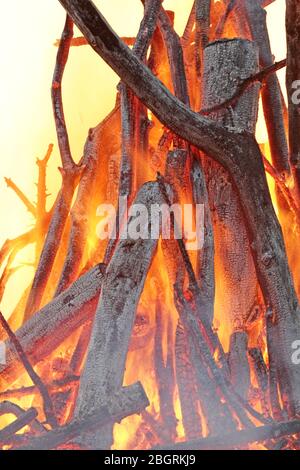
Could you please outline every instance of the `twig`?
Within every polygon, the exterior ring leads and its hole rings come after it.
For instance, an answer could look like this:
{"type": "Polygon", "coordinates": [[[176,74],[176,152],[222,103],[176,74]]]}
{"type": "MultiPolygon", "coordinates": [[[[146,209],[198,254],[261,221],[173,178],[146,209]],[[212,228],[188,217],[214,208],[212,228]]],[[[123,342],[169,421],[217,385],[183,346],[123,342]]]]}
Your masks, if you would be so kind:
{"type": "Polygon", "coordinates": [[[36,208],[29,200],[22,190],[18,188],[18,186],[9,178],[4,177],[5,181],[8,187],[13,190],[24,204],[29,212],[35,217],[36,217],[36,208]]]}
{"type": "Polygon", "coordinates": [[[200,114],[204,115],[208,115],[219,111],[235,104],[242,95],[253,83],[258,82],[262,83],[268,78],[270,74],[274,73],[279,70],[286,66],[286,59],[281,60],[267,67],[256,74],[253,75],[244,80],[238,87],[237,91],[228,99],[221,103],[211,107],[200,110],[200,114]]]}
{"type": "Polygon", "coordinates": [[[34,370],[23,349],[19,341],[16,336],[11,329],[8,323],[0,311],[0,323],[3,328],[6,332],[9,338],[13,344],[19,357],[23,364],[28,374],[32,381],[36,386],[39,390],[43,400],[43,406],[46,418],[48,422],[52,427],[56,427],[58,423],[55,416],[52,402],[47,388],[38,375],[34,370]]]}

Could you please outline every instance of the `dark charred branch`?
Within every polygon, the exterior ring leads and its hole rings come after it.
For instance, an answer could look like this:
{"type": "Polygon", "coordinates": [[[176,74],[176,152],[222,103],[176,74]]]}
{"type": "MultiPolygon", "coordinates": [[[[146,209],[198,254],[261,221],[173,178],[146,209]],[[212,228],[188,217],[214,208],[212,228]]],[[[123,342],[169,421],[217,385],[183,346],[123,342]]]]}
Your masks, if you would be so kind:
{"type": "Polygon", "coordinates": [[[176,437],[176,431],[177,421],[174,409],[174,404],[173,395],[175,384],[175,374],[173,361],[172,340],[170,332],[170,326],[167,320],[163,321],[162,310],[159,299],[156,308],[156,326],[154,344],[154,359],[155,371],[159,395],[160,411],[160,419],[161,417],[163,427],[169,436],[169,440],[174,440],[176,437]],[[166,361],[164,361],[163,348],[163,328],[167,327],[168,349],[166,361]]]}
{"type": "MultiPolygon", "coordinates": [[[[265,85],[262,89],[262,97],[263,107],[268,133],[271,151],[273,165],[280,173],[287,174],[289,173],[288,151],[287,140],[285,132],[281,99],[280,85],[276,75],[273,74],[266,80],[265,85]]],[[[266,19],[266,12],[263,8],[260,0],[242,0],[241,5],[241,11],[246,17],[251,33],[252,37],[258,48],[260,65],[263,69],[272,65],[274,61],[271,49],[266,19]]]]}
{"type": "Polygon", "coordinates": [[[258,348],[250,348],[248,352],[249,354],[250,360],[252,363],[255,374],[259,392],[261,405],[263,413],[266,417],[270,416],[268,395],[269,385],[269,381],[268,370],[263,357],[261,350],[258,348]]]}
{"type": "Polygon", "coordinates": [[[195,22],[195,18],[196,14],[195,5],[196,2],[194,2],[185,28],[181,39],[181,43],[183,48],[184,48],[190,45],[191,40],[192,32],[195,22]]]}
{"type": "Polygon", "coordinates": [[[0,311],[0,323],[2,327],[5,331],[9,339],[13,345],[19,358],[33,383],[38,389],[41,395],[43,402],[43,409],[48,423],[53,427],[57,427],[57,420],[55,416],[54,411],[53,404],[48,390],[38,374],[34,370],[20,342],[17,337],[13,332],[10,327],[8,323],[0,311]]]}
{"type": "Polygon", "coordinates": [[[185,330],[180,320],[176,329],[175,352],[176,378],[178,387],[183,423],[185,434],[189,440],[202,435],[202,431],[201,418],[199,412],[200,403],[197,394],[197,390],[196,379],[189,352],[188,343],[188,339],[186,335],[185,330]]]}
{"type": "Polygon", "coordinates": [[[17,419],[0,431],[0,444],[11,440],[16,433],[21,430],[26,426],[30,425],[34,420],[36,420],[38,413],[36,409],[32,408],[30,408],[30,409],[21,414],[17,419]]]}
{"type": "Polygon", "coordinates": [[[166,11],[161,8],[158,22],[165,44],[167,51],[171,73],[173,87],[175,96],[187,106],[190,105],[188,92],[182,48],[179,36],[177,34],[174,29],[171,21],[166,11]]]}
{"type": "MultiPolygon", "coordinates": [[[[26,411],[18,405],[14,403],[8,401],[4,401],[0,403],[0,416],[6,415],[7,414],[11,414],[15,416],[17,418],[23,418],[26,411]]],[[[35,433],[40,433],[46,431],[46,428],[36,419],[34,419],[30,424],[30,429],[35,433]]],[[[1,430],[0,433],[2,432],[1,430]]]]}
{"type": "Polygon", "coordinates": [[[297,97],[295,99],[295,84],[299,86],[300,74],[300,62],[299,58],[300,50],[300,6],[298,0],[286,0],[286,23],[287,45],[287,61],[286,82],[286,86],[288,97],[289,136],[290,162],[294,178],[295,186],[295,192],[297,197],[298,205],[300,200],[300,153],[299,134],[300,126],[299,103],[297,97]]]}
{"type": "Polygon", "coordinates": [[[214,258],[215,250],[214,237],[211,213],[209,207],[209,201],[207,189],[204,172],[199,158],[192,152],[194,158],[192,163],[191,176],[194,204],[204,204],[204,221],[203,246],[198,251],[196,273],[200,291],[200,295],[206,308],[208,318],[212,323],[214,312],[215,288],[215,275],[214,258]]]}
{"type": "Polygon", "coordinates": [[[215,31],[215,35],[216,39],[220,39],[223,34],[224,29],[226,21],[233,10],[236,6],[237,2],[237,0],[226,0],[227,6],[226,4],[226,9],[224,13],[219,20],[215,31]]]}
{"type": "Polygon", "coordinates": [[[62,95],[62,81],[69,54],[70,46],[73,35],[73,20],[67,15],[65,24],[57,54],[55,69],[52,84],[52,102],[58,142],[62,165],[61,171],[62,177],[62,188],[57,197],[46,239],[41,254],[26,307],[25,314],[25,319],[28,319],[40,307],[43,295],[51,273],[69,213],[75,189],[83,169],[74,163],[70,148],[68,133],[65,120],[62,95]]]}
{"type": "Polygon", "coordinates": [[[74,162],[71,153],[67,129],[65,121],[62,96],[62,81],[66,64],[68,60],[71,41],[73,36],[73,22],[67,14],[65,25],[60,42],[58,50],[54,74],[52,84],[52,99],[53,109],[57,133],[58,142],[61,156],[62,164],[65,169],[74,168],[74,162]]]}

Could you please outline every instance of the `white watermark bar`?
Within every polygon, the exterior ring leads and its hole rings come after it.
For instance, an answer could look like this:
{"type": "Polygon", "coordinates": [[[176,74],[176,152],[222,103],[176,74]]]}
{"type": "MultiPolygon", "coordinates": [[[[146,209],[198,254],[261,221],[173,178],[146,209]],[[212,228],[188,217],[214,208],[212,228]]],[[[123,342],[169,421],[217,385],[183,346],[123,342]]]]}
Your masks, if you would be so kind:
{"type": "Polygon", "coordinates": [[[199,204],[195,205],[191,204],[174,204],[170,206],[166,204],[153,204],[149,207],[142,204],[134,204],[128,209],[127,197],[120,197],[117,211],[113,204],[102,204],[98,206],[96,216],[100,219],[96,229],[98,238],[102,240],[111,239],[116,239],[119,233],[121,239],[149,239],[158,240],[160,236],[164,239],[181,239],[185,241],[187,250],[192,251],[197,251],[203,248],[204,240],[204,204],[199,204]],[[173,234],[171,220],[171,215],[173,215],[175,221],[173,234]]]}

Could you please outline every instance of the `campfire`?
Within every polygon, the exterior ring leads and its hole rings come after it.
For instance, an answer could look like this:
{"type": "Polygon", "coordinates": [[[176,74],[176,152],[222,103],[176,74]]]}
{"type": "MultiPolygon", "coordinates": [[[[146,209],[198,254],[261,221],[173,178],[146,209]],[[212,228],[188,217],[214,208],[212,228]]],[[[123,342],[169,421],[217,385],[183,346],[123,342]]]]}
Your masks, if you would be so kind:
{"type": "Polygon", "coordinates": [[[300,21],[300,6],[298,0],[287,0],[287,59],[274,63],[268,32],[265,9],[273,0],[195,0],[183,35],[179,37],[174,28],[174,12],[164,9],[163,0],[143,0],[144,16],[135,38],[117,36],[91,0],[59,0],[67,15],[61,38],[56,42],[57,56],[51,91],[54,117],[61,160],[61,186],[52,208],[47,212],[47,166],[51,163],[52,143],[43,159],[38,160],[37,203],[32,203],[11,178],[5,180],[33,216],[36,224],[27,232],[5,242],[0,251],[0,299],[16,269],[15,258],[20,251],[32,244],[35,250],[34,277],[7,321],[6,312],[0,313],[0,449],[28,449],[144,449],[300,449],[300,310],[298,300],[300,289],[298,245],[300,234],[299,111],[295,96],[299,75],[300,39],[296,21],[300,21]],[[64,113],[62,85],[70,48],[91,47],[120,77],[114,108],[105,119],[89,131],[80,162],[73,159],[64,113]],[[259,107],[261,100],[269,141],[259,146],[255,138],[259,107]],[[287,66],[287,105],[275,71],[287,66]],[[74,24],[83,35],[74,36],[74,24]]]}

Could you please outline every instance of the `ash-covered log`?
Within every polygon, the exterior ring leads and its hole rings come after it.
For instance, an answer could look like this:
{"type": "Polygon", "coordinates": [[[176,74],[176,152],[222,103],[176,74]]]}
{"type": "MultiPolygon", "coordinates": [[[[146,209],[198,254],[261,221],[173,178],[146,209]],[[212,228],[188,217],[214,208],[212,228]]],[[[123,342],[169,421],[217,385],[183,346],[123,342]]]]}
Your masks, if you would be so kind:
{"type": "MultiPolygon", "coordinates": [[[[15,333],[29,359],[33,366],[49,354],[74,332],[79,327],[85,322],[93,317],[98,300],[105,271],[105,266],[102,264],[97,266],[77,280],[72,286],[34,315],[15,333]]],[[[14,348],[10,340],[5,341],[6,357],[6,364],[0,366],[1,382],[8,385],[14,382],[19,376],[22,369],[22,365],[14,348]]]]}
{"type": "MultiPolygon", "coordinates": [[[[87,431],[92,432],[96,435],[101,436],[104,432],[105,426],[109,423],[119,422],[126,417],[143,411],[149,404],[148,399],[141,384],[139,382],[130,386],[125,387],[111,397],[107,397],[106,404],[95,409],[81,419],[74,420],[67,424],[58,428],[35,437],[30,437],[27,443],[15,450],[51,450],[73,439],[87,431]]],[[[26,434],[24,438],[26,443],[26,434]]]]}

